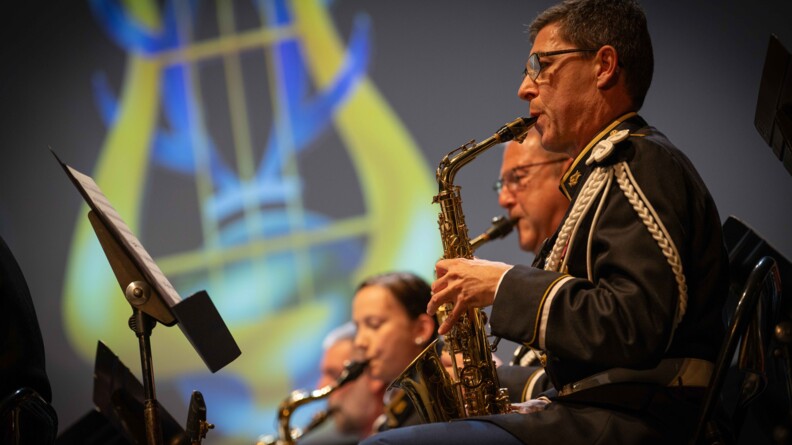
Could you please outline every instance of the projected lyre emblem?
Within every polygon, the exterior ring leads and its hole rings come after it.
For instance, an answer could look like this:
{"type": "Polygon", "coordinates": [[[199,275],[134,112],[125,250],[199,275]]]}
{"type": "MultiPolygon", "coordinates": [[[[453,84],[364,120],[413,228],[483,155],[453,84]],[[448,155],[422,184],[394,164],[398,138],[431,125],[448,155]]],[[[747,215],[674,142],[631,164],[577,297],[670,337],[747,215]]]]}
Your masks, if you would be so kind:
{"type": "MultiPolygon", "coordinates": [[[[369,19],[358,16],[345,48],[321,0],[221,1],[206,4],[190,0],[167,1],[160,12],[154,1],[123,3],[119,0],[91,0],[92,11],[109,36],[126,52],[125,70],[120,88],[100,73],[94,79],[97,102],[109,132],[92,175],[182,295],[207,288],[242,350],[242,357],[216,375],[209,374],[179,333],[159,328],[152,337],[158,382],[172,382],[187,400],[192,389],[201,389],[221,433],[249,439],[273,426],[274,409],[287,390],[315,385],[322,334],[347,320],[353,286],[361,277],[386,270],[405,269],[429,273],[440,252],[430,200],[435,188],[430,171],[416,146],[365,73],[369,54],[369,19]],[[357,178],[347,190],[336,180],[343,177],[357,178]],[[337,160],[340,170],[328,170],[326,165],[337,160]]],[[[117,324],[130,314],[83,213],[78,219],[68,265],[64,299],[67,333],[72,345],[88,361],[92,361],[97,339],[102,339],[128,363],[135,363],[136,345],[117,324]]]]}

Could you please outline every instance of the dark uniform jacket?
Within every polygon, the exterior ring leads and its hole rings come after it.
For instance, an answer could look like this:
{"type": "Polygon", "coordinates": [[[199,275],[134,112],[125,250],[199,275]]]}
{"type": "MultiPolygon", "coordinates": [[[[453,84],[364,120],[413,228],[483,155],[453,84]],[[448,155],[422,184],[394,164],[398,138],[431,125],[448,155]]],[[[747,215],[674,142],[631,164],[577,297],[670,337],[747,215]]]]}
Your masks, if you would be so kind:
{"type": "MultiPolygon", "coordinates": [[[[542,352],[546,371],[556,389],[586,403],[588,392],[593,403],[608,402],[608,391],[577,391],[609,382],[645,382],[662,386],[672,385],[703,387],[706,383],[723,336],[721,312],[726,293],[728,267],[719,217],[711,195],[689,160],[660,133],[633,112],[608,125],[579,155],[562,180],[561,189],[571,200],[570,208],[557,233],[547,242],[534,267],[516,266],[504,275],[497,292],[491,314],[492,334],[527,345],[542,352]]],[[[531,437],[514,431],[513,427],[503,426],[519,437],[531,437]]],[[[619,397],[613,396],[613,403],[620,404],[619,397]]]]}
{"type": "Polygon", "coordinates": [[[30,293],[22,272],[11,251],[2,238],[0,238],[0,400],[4,399],[23,387],[34,389],[46,402],[51,402],[51,388],[45,368],[45,352],[41,333],[30,293]]]}

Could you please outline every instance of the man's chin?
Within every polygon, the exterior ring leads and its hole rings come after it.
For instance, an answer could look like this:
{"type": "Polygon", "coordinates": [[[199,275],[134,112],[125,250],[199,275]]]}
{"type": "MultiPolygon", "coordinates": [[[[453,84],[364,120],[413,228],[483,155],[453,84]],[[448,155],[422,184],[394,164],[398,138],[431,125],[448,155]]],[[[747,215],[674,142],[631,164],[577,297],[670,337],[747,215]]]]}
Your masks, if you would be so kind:
{"type": "Polygon", "coordinates": [[[521,237],[520,240],[519,245],[520,243],[520,249],[526,252],[532,253],[535,251],[536,247],[536,240],[533,238],[525,238],[521,237]]]}
{"type": "Polygon", "coordinates": [[[562,154],[567,153],[565,143],[557,139],[553,133],[553,132],[548,129],[544,129],[546,130],[541,134],[540,142],[545,151],[562,154]]]}

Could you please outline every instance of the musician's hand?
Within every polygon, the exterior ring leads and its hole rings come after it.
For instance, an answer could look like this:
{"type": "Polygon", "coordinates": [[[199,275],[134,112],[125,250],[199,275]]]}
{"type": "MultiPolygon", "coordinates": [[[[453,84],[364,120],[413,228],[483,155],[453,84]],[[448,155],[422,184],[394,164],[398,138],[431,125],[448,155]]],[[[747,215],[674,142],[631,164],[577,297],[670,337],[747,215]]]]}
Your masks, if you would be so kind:
{"type": "Polygon", "coordinates": [[[541,396],[536,399],[532,399],[524,402],[518,403],[512,403],[510,407],[510,412],[515,412],[525,414],[533,413],[544,410],[552,401],[548,398],[544,396],[541,396]]]}
{"type": "Polygon", "coordinates": [[[435,267],[437,279],[432,285],[433,295],[427,307],[427,313],[434,316],[441,305],[447,303],[454,303],[453,310],[439,328],[438,332],[442,335],[448,332],[453,325],[466,310],[488,306],[493,303],[496,289],[502,275],[513,266],[507,264],[478,259],[444,259],[437,262],[435,267]]]}

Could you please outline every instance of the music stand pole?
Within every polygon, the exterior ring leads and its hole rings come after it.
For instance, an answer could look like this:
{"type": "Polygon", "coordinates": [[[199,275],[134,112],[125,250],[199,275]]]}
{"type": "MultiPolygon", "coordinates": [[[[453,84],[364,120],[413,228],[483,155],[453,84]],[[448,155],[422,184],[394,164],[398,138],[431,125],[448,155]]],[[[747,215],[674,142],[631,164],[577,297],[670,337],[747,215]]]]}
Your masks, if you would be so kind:
{"type": "MultiPolygon", "coordinates": [[[[151,333],[156,324],[156,320],[133,305],[133,313],[129,320],[129,326],[135,333],[139,341],[140,356],[145,400],[144,405],[144,418],[148,445],[159,445],[163,443],[158,403],[156,397],[150,340],[151,333]]],[[[126,288],[127,297],[132,301],[142,298],[146,298],[150,291],[148,284],[140,281],[135,281],[126,288]]]]}

